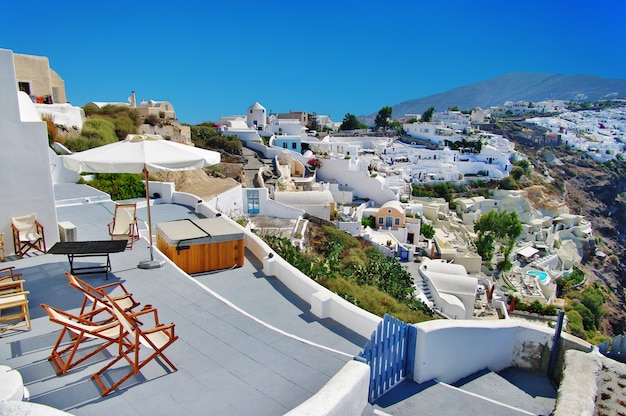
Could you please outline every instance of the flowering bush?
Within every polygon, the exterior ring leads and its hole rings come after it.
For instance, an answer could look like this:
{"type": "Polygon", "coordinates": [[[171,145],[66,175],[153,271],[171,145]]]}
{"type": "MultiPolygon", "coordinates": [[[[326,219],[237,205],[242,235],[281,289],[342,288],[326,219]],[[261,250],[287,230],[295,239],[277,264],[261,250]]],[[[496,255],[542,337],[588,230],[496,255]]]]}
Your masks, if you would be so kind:
{"type": "Polygon", "coordinates": [[[307,162],[310,168],[314,169],[322,167],[321,166],[321,162],[316,158],[312,158],[307,162]]]}

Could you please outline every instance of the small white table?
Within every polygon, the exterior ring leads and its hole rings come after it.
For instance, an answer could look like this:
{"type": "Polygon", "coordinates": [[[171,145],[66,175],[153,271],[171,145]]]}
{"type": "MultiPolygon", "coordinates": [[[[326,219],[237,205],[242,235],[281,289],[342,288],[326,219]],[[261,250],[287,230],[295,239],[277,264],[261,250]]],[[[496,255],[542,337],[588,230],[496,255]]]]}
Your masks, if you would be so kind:
{"type": "Polygon", "coordinates": [[[21,401],[24,397],[24,386],[21,374],[17,371],[8,366],[0,365],[0,401],[21,401]]]}
{"type": "Polygon", "coordinates": [[[5,402],[0,402],[0,415],[2,416],[6,415],[51,416],[72,416],[72,414],[63,411],[55,408],[44,405],[31,402],[19,401],[7,401],[5,402]]]}

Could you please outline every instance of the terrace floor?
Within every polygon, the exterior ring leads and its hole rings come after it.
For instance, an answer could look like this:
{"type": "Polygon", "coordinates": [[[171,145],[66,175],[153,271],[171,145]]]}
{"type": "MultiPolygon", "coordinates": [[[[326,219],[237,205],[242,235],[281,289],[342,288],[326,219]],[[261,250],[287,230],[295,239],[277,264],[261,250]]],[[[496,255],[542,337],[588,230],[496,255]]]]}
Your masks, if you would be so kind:
{"type": "MultiPolygon", "coordinates": [[[[90,376],[106,364],[115,352],[104,351],[62,376],[57,376],[47,358],[58,336],[60,327],[50,322],[39,304],[44,303],[69,312],[77,312],[83,296],[68,285],[64,272],[70,269],[65,255],[34,255],[2,263],[2,267],[15,266],[26,281],[32,320],[32,331],[10,330],[0,337],[0,362],[21,372],[32,402],[48,405],[76,415],[205,414],[250,415],[275,415],[287,412],[313,395],[355,355],[359,353],[367,340],[330,319],[318,319],[309,312],[309,307],[273,277],[263,275],[261,263],[247,251],[243,267],[189,277],[169,262],[161,269],[146,270],[137,268],[137,263],[150,257],[147,240],[139,240],[133,249],[111,255],[112,271],[106,281],[104,273],[80,276],[89,283],[95,285],[118,281],[122,282],[142,304],[150,304],[157,308],[161,322],[174,322],[179,339],[166,350],[166,355],[179,369],[171,373],[158,359],[145,366],[140,373],[103,399],[90,376]]],[[[97,203],[63,206],[57,207],[58,221],[71,221],[77,228],[79,240],[109,240],[105,224],[111,220],[115,203],[96,197],[97,203]]],[[[187,207],[170,204],[152,206],[152,224],[196,216],[187,207]]],[[[89,198],[87,187],[73,185],[54,191],[58,199],[89,198]]],[[[119,362],[110,372],[112,380],[121,377],[128,367],[119,362]]],[[[138,218],[145,221],[146,208],[139,208],[138,218]]],[[[99,258],[88,258],[89,262],[100,263],[99,258]]]]}
{"type": "MultiPolygon", "coordinates": [[[[164,352],[179,370],[171,373],[163,363],[153,359],[138,375],[104,398],[90,376],[106,364],[117,353],[112,349],[102,352],[63,376],[57,376],[47,359],[61,328],[50,322],[39,304],[44,303],[76,314],[83,297],[68,285],[64,272],[70,269],[65,255],[33,255],[0,263],[0,267],[15,266],[26,281],[32,320],[32,331],[9,331],[0,336],[0,363],[19,370],[30,393],[30,401],[64,410],[75,415],[162,415],[169,414],[206,415],[280,415],[294,408],[319,391],[345,364],[361,351],[367,340],[349,329],[329,319],[319,319],[310,313],[310,307],[274,277],[264,275],[261,263],[247,250],[243,267],[190,276],[169,262],[161,269],[146,270],[137,268],[138,263],[149,258],[148,241],[141,239],[132,250],[111,255],[112,271],[106,281],[104,273],[80,276],[89,283],[95,285],[121,281],[142,304],[150,304],[157,308],[161,322],[174,322],[179,339],[164,352]]],[[[556,392],[543,377],[507,369],[505,373],[480,372],[452,385],[434,382],[417,384],[407,380],[380,398],[374,406],[377,414],[414,415],[492,414],[497,415],[548,414],[554,405],[556,392]]],[[[79,240],[109,240],[106,225],[113,216],[114,204],[108,197],[83,185],[55,186],[58,220],[72,222],[77,228],[79,240]]],[[[159,204],[152,207],[152,224],[196,216],[188,207],[171,204],[159,204]]],[[[110,372],[111,380],[119,379],[128,367],[119,362],[110,372]]],[[[142,236],[147,232],[146,208],[138,208],[142,236]]],[[[101,264],[100,258],[86,259],[101,264]]],[[[92,348],[86,342],[84,350],[92,348]]]]}

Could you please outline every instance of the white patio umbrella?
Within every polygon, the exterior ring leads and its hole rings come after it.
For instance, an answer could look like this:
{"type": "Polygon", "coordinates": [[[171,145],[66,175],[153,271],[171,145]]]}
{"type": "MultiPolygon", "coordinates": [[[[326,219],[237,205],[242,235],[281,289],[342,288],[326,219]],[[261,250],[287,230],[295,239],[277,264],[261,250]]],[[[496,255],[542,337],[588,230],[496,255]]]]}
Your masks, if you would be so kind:
{"type": "Polygon", "coordinates": [[[152,227],[150,208],[150,197],[148,175],[153,172],[162,172],[194,170],[214,165],[220,163],[220,153],[166,140],[159,135],[144,135],[134,134],[121,141],[69,155],[64,157],[64,167],[77,172],[102,173],[144,173],[146,193],[148,221],[150,240],[150,262],[140,262],[139,268],[154,268],[161,267],[163,263],[155,262],[153,254],[152,227]]]}

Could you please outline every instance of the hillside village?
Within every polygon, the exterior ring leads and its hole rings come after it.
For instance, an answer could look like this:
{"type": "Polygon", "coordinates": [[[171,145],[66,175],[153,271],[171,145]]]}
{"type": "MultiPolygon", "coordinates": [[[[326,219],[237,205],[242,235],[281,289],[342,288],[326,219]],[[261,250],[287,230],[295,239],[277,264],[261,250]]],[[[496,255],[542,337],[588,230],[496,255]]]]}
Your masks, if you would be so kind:
{"type": "MultiPolygon", "coordinates": [[[[308,214],[328,220],[337,218],[337,226],[355,235],[363,236],[389,255],[410,263],[423,252],[449,263],[447,275],[455,275],[456,264],[476,279],[463,308],[454,307],[440,294],[451,294],[458,298],[462,290],[457,288],[437,289],[434,277],[426,277],[423,271],[416,277],[418,287],[427,302],[449,317],[472,317],[475,312],[473,298],[483,287],[492,288],[492,281],[485,278],[482,260],[475,252],[473,223],[483,214],[492,210],[515,212],[523,223],[523,232],[516,244],[514,268],[503,276],[507,284],[531,302],[538,299],[543,303],[555,302],[556,280],[571,273],[580,264],[585,251],[593,246],[592,224],[582,216],[571,214],[564,202],[534,207],[530,200],[539,189],[519,190],[493,190],[491,197],[458,198],[453,201],[456,208],[451,211],[447,200],[412,197],[410,184],[431,184],[441,181],[463,181],[501,179],[509,175],[513,161],[526,159],[526,155],[516,151],[514,143],[499,135],[481,131],[480,126],[488,116],[480,109],[467,116],[458,111],[434,113],[433,122],[404,124],[403,128],[409,137],[394,138],[332,133],[317,139],[307,135],[303,124],[271,116],[265,124],[265,108],[257,102],[246,110],[246,116],[224,118],[219,121],[224,134],[237,135],[247,146],[276,159],[278,165],[291,167],[280,171],[282,184],[288,175],[298,193],[289,192],[289,199],[279,185],[269,189],[268,198],[304,209],[308,214]],[[431,241],[419,237],[420,220],[435,226],[436,234],[431,241]],[[370,216],[376,219],[376,229],[360,226],[363,219],[370,216]],[[322,166],[310,170],[309,160],[318,158],[322,166]],[[417,144],[413,139],[437,145],[437,149],[417,144]],[[463,142],[466,148],[451,150],[449,145],[463,142]],[[476,141],[483,143],[479,152],[469,145],[476,141]],[[269,146],[263,145],[262,136],[268,137],[269,146]]],[[[611,120],[614,135],[612,157],[623,158],[624,107],[597,116],[611,120]]],[[[596,140],[587,129],[586,149],[593,158],[597,153],[596,140]]],[[[504,299],[499,289],[495,295],[497,299],[504,299]]],[[[260,215],[273,216],[261,208],[260,215]]],[[[553,133],[548,131],[545,139],[550,140],[553,133]]],[[[546,103],[534,108],[552,107],[546,103]]],[[[504,305],[500,313],[507,315],[504,305]]],[[[563,103],[554,103],[554,109],[563,103]]]]}
{"type": "MultiPolygon", "coordinates": [[[[557,297],[557,280],[571,274],[589,250],[595,247],[592,223],[582,215],[572,214],[565,202],[541,202],[542,189],[536,186],[521,190],[494,189],[486,196],[460,196],[448,201],[438,198],[413,196],[413,185],[431,185],[441,182],[469,183],[475,181],[497,181],[509,177],[515,166],[528,159],[511,140],[485,129],[494,117],[527,115],[526,122],[545,128],[541,144],[551,146],[563,145],[582,152],[595,160],[624,159],[626,127],[626,107],[614,107],[599,111],[570,112],[563,101],[527,102],[518,101],[485,110],[477,108],[468,114],[453,110],[432,113],[432,121],[419,121],[420,115],[408,114],[401,118],[404,135],[394,135],[338,130],[339,125],[326,116],[297,111],[281,114],[268,114],[264,106],[255,101],[242,115],[220,117],[216,125],[224,136],[236,136],[244,145],[268,162],[248,174],[224,185],[234,196],[216,201],[216,209],[228,215],[248,218],[252,227],[263,218],[277,218],[287,221],[293,244],[303,247],[309,216],[334,223],[338,228],[367,240],[385,254],[411,266],[418,297],[446,318],[469,318],[494,314],[502,318],[509,317],[511,296],[518,296],[529,303],[555,304],[557,297]],[[512,269],[499,274],[476,253],[474,222],[490,211],[515,212],[524,226],[513,250],[512,269]],[[435,234],[432,239],[424,238],[420,232],[422,222],[434,226],[435,234]],[[363,225],[365,218],[375,218],[373,227],[363,225]],[[309,131],[312,124],[325,133],[309,131]],[[437,274],[434,267],[426,264],[437,260],[437,274]],[[469,278],[452,283],[460,275],[469,278]]],[[[150,134],[163,134],[173,140],[191,143],[190,128],[177,122],[173,104],[166,101],[143,100],[138,104],[134,90],[126,102],[91,102],[95,107],[126,106],[136,110],[144,117],[152,115],[168,121],[157,126],[143,125],[141,131],[150,134]]],[[[37,104],[39,112],[54,115],[56,125],[80,130],[82,109],[63,104],[37,104]]],[[[525,174],[540,168],[530,165],[525,174]]],[[[597,256],[605,255],[598,249],[597,256]]]]}
{"type": "MultiPolygon", "coordinates": [[[[626,154],[626,102],[600,111],[570,112],[563,101],[548,101],[539,103],[509,102],[498,108],[472,110],[470,114],[455,110],[435,111],[431,121],[419,121],[419,115],[402,116],[402,135],[383,131],[341,130],[329,117],[301,111],[270,115],[260,102],[254,102],[239,115],[222,116],[215,125],[223,136],[236,136],[245,148],[242,166],[233,170],[217,197],[205,201],[195,196],[197,206],[205,204],[220,215],[242,221],[248,231],[276,228],[297,247],[308,248],[307,233],[319,223],[329,224],[367,241],[385,255],[396,259],[409,269],[415,285],[415,295],[444,320],[539,320],[541,326],[553,328],[557,316],[520,311],[516,302],[551,307],[551,312],[565,307],[558,290],[558,282],[578,272],[590,257],[603,261],[608,255],[598,243],[592,221],[561,199],[550,197],[550,204],[543,200],[552,179],[548,168],[539,165],[512,140],[486,127],[504,115],[526,114],[525,122],[545,129],[543,136],[531,138],[543,146],[565,146],[597,162],[623,161],[626,154]],[[498,270],[497,265],[504,261],[504,243],[499,241],[492,258],[484,259],[478,254],[476,222],[489,212],[517,214],[522,230],[513,247],[508,270],[498,270]],[[416,195],[415,188],[433,186],[442,182],[481,186],[488,191],[478,193],[458,192],[450,198],[416,195]],[[523,188],[517,186],[536,172],[546,181],[523,188]],[[423,235],[424,224],[433,228],[432,239],[423,235]],[[320,131],[311,131],[311,117],[320,131]]],[[[177,121],[173,103],[152,100],[137,102],[134,91],[127,102],[89,102],[100,109],[109,105],[135,108],[143,117],[154,116],[166,122],[156,126],[141,125],[141,133],[166,135],[170,140],[191,144],[191,129],[177,121]]],[[[20,99],[33,101],[27,104],[37,111],[29,117],[51,116],[58,129],[81,132],[85,110],[68,104],[56,85],[50,99],[40,100],[41,93],[20,82],[20,99]]],[[[62,166],[63,153],[70,153],[60,144],[54,145],[58,153],[35,155],[41,162],[50,157],[50,176],[54,183],[70,182],[73,177],[62,166]]],[[[37,215],[55,231],[54,216],[43,207],[37,215]]],[[[606,336],[618,335],[619,325],[607,326],[606,336]]],[[[15,73],[28,57],[16,55],[15,73]]],[[[551,155],[549,164],[559,165],[558,157],[551,155]]],[[[61,237],[47,236],[49,246],[61,237]]],[[[175,190],[200,195],[190,188],[175,190]]],[[[322,299],[311,309],[325,307],[322,299]]],[[[611,318],[624,318],[624,309],[611,318]]],[[[580,287],[590,282],[582,281],[574,283],[580,287]]]]}

